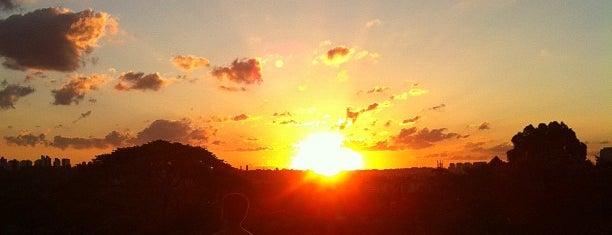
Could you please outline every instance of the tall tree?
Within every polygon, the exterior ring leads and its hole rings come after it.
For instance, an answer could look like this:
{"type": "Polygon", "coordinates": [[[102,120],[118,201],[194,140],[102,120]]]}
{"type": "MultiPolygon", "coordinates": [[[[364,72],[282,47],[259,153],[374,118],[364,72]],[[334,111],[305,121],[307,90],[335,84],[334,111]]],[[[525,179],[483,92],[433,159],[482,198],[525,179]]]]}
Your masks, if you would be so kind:
{"type": "Polygon", "coordinates": [[[578,164],[586,162],[586,145],[577,138],[574,131],[562,122],[553,121],[548,124],[540,123],[537,128],[531,125],[526,126],[523,130],[512,137],[512,141],[514,148],[508,151],[507,155],[509,163],[515,165],[525,165],[542,166],[557,165],[578,164]]]}

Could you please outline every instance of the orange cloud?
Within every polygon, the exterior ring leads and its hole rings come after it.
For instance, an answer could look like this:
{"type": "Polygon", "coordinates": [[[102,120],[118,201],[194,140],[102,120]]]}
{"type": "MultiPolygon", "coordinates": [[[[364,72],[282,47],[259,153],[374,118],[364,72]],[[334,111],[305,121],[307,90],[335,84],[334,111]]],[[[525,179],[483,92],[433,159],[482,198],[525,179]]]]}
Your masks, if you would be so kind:
{"type": "Polygon", "coordinates": [[[189,55],[185,56],[179,55],[176,56],[174,56],[171,60],[172,64],[181,69],[185,71],[191,71],[198,68],[208,66],[209,62],[206,58],[189,55]]]}
{"type": "Polygon", "coordinates": [[[106,35],[117,32],[117,22],[106,13],[100,12],[95,12],[90,9],[75,13],[65,8],[45,8],[21,15],[17,14],[0,21],[0,55],[7,60],[2,64],[8,68],[20,70],[33,69],[63,71],[73,71],[80,67],[83,62],[83,56],[92,52],[97,45],[98,40],[106,35]]]}
{"type": "Polygon", "coordinates": [[[251,59],[239,60],[238,59],[234,60],[230,66],[224,67],[218,67],[214,69],[211,73],[213,76],[220,80],[226,79],[233,82],[238,83],[252,84],[256,83],[260,83],[263,81],[262,76],[261,64],[258,58],[252,58],[251,59]]]}
{"type": "Polygon", "coordinates": [[[79,76],[74,76],[66,83],[59,89],[55,90],[51,90],[54,97],[54,105],[69,105],[73,103],[77,104],[84,99],[85,94],[93,90],[97,90],[100,86],[104,84],[107,80],[106,75],[98,74],[93,74],[89,77],[79,76]]]}

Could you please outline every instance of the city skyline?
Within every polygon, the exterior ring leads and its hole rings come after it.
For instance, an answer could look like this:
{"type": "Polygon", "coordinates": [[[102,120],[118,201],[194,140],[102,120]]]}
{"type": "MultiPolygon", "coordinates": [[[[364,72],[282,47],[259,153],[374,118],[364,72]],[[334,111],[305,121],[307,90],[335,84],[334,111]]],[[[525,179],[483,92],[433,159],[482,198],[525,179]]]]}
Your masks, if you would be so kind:
{"type": "Polygon", "coordinates": [[[334,133],[343,137],[342,147],[363,155],[364,168],[399,168],[417,166],[435,166],[437,161],[453,162],[486,161],[497,155],[505,159],[505,152],[512,148],[511,137],[528,125],[562,121],[575,131],[579,139],[587,144],[588,156],[592,157],[612,142],[612,92],[612,47],[612,6],[605,1],[528,2],[507,0],[483,1],[466,0],[462,1],[350,2],[317,1],[300,3],[265,1],[214,2],[186,1],[177,2],[157,1],[0,1],[0,115],[3,120],[0,156],[27,160],[42,155],[67,157],[77,164],[117,148],[143,144],[158,139],[204,147],[236,167],[243,165],[288,168],[304,140],[321,133],[334,133]]]}

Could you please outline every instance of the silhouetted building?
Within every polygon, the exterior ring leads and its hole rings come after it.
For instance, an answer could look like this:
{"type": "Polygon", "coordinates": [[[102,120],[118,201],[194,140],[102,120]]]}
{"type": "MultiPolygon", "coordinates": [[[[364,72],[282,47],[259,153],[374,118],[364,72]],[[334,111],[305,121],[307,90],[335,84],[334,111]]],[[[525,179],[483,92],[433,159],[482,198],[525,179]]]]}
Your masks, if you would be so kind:
{"type": "Polygon", "coordinates": [[[599,156],[601,161],[608,163],[612,163],[612,147],[605,147],[600,150],[600,156],[599,156]]]}
{"type": "Polygon", "coordinates": [[[33,167],[31,166],[33,165],[31,160],[21,160],[19,163],[19,165],[21,169],[29,167],[33,167]]]}
{"type": "Polygon", "coordinates": [[[51,157],[43,155],[41,155],[40,159],[39,159],[34,162],[34,166],[41,167],[50,167],[52,166],[51,157]]]}
{"type": "Polygon", "coordinates": [[[59,167],[61,166],[61,162],[59,158],[54,158],[53,165],[53,167],[59,167]]]}
{"type": "Polygon", "coordinates": [[[450,163],[448,170],[453,173],[461,174],[466,173],[466,170],[468,170],[476,168],[484,167],[488,164],[487,163],[486,161],[480,161],[476,162],[466,162],[450,163]]]}
{"type": "Polygon", "coordinates": [[[8,160],[6,158],[2,157],[0,157],[0,168],[7,169],[8,169],[8,160]]]}
{"type": "Polygon", "coordinates": [[[66,167],[71,167],[71,164],[70,159],[66,158],[62,158],[64,159],[61,159],[61,166],[66,167]]]}
{"type": "Polygon", "coordinates": [[[13,159],[13,160],[8,161],[8,170],[15,171],[19,170],[20,168],[20,163],[17,159],[13,159]]]}

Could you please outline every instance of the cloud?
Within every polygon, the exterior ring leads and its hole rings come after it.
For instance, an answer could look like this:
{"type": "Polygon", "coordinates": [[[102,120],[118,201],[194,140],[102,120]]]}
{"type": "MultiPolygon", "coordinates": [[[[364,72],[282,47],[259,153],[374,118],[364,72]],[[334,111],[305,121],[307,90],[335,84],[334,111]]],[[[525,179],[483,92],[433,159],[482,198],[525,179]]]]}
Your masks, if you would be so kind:
{"type": "Polygon", "coordinates": [[[118,77],[119,82],[116,84],[115,89],[120,91],[139,90],[144,90],[142,91],[150,90],[157,91],[169,83],[168,79],[161,77],[159,73],[144,74],[143,72],[131,72],[123,73],[118,77]]]}
{"type": "Polygon", "coordinates": [[[54,97],[54,105],[69,105],[73,103],[77,104],[84,99],[85,94],[93,90],[97,90],[100,86],[106,82],[106,76],[98,74],[92,74],[92,76],[86,77],[75,75],[66,83],[59,89],[55,90],[51,90],[54,97]]]}
{"type": "Polygon", "coordinates": [[[71,137],[55,136],[51,145],[51,146],[62,149],[70,148],[79,149],[89,149],[93,148],[104,149],[111,147],[116,147],[125,145],[132,137],[127,133],[121,133],[114,131],[107,135],[103,138],[91,138],[71,137]]]}
{"type": "Polygon", "coordinates": [[[485,122],[481,123],[478,127],[479,130],[486,130],[490,129],[490,123],[488,122],[485,122]]]}
{"type": "Polygon", "coordinates": [[[187,144],[200,144],[206,142],[208,138],[208,134],[205,129],[197,128],[193,128],[191,125],[191,121],[187,120],[182,120],[178,121],[159,119],[152,122],[149,126],[138,133],[136,143],[139,144],[161,139],[169,141],[179,142],[187,144]]]}
{"type": "Polygon", "coordinates": [[[332,66],[336,66],[336,67],[344,63],[349,60],[350,56],[354,53],[354,49],[342,46],[338,46],[331,49],[327,51],[324,57],[323,61],[328,65],[332,66]]]}
{"type": "Polygon", "coordinates": [[[0,10],[9,11],[14,9],[18,7],[19,7],[19,3],[17,1],[9,0],[0,0],[0,10]]]}
{"type": "Polygon", "coordinates": [[[8,144],[20,146],[28,146],[33,147],[39,144],[41,144],[46,145],[47,143],[45,139],[45,134],[34,135],[34,134],[29,133],[27,134],[21,134],[17,136],[5,136],[4,138],[6,143],[8,144]]]}
{"type": "Polygon", "coordinates": [[[430,91],[427,90],[418,88],[412,88],[407,92],[412,96],[418,96],[426,94],[430,91]]]}
{"type": "Polygon", "coordinates": [[[5,83],[1,83],[4,88],[0,91],[0,110],[6,110],[11,108],[15,109],[15,104],[20,98],[28,95],[34,92],[34,88],[27,86],[22,86],[15,84],[9,85],[5,83]]]}
{"type": "Polygon", "coordinates": [[[414,127],[410,128],[403,128],[398,135],[394,136],[387,140],[377,142],[374,146],[370,146],[369,149],[374,150],[391,150],[414,149],[421,149],[433,146],[437,143],[446,140],[465,138],[470,137],[467,135],[461,135],[457,133],[446,133],[447,129],[445,128],[432,129],[424,128],[419,130],[418,128],[414,127]]]}
{"type": "Polygon", "coordinates": [[[449,139],[457,139],[466,137],[468,136],[463,136],[456,133],[445,133],[447,128],[432,129],[424,128],[420,130],[414,127],[407,129],[402,129],[398,135],[393,139],[395,145],[399,146],[401,148],[406,148],[417,149],[429,147],[434,145],[434,143],[449,139]]]}
{"type": "Polygon", "coordinates": [[[231,118],[234,121],[240,121],[245,120],[249,118],[249,116],[245,114],[239,114],[241,115],[237,115],[231,118]]]}
{"type": "Polygon", "coordinates": [[[230,66],[224,67],[217,67],[212,70],[211,75],[215,77],[220,80],[226,79],[233,82],[241,84],[241,83],[248,84],[260,83],[264,80],[262,78],[262,74],[261,65],[259,59],[255,58],[250,58],[252,59],[234,60],[230,66]]]}
{"type": "Polygon", "coordinates": [[[422,117],[420,116],[415,116],[415,117],[403,120],[402,123],[403,124],[408,124],[413,123],[417,121],[422,117]]]}
{"type": "Polygon", "coordinates": [[[442,111],[446,106],[445,104],[442,104],[429,108],[429,110],[440,111],[442,111]]]}
{"type": "Polygon", "coordinates": [[[272,115],[275,117],[291,116],[293,115],[291,113],[287,111],[288,112],[284,112],[280,113],[276,112],[272,115]]]}
{"type": "Polygon", "coordinates": [[[271,149],[267,147],[263,147],[259,146],[258,147],[240,148],[235,149],[234,151],[242,152],[246,152],[261,151],[269,150],[271,149]]]}
{"type": "MultiPolygon", "coordinates": [[[[108,33],[116,32],[117,22],[106,13],[102,12],[95,12],[90,9],[75,13],[65,8],[43,8],[23,15],[17,14],[0,21],[0,55],[7,60],[2,64],[7,68],[19,70],[31,69],[52,70],[65,72],[77,70],[84,61],[83,56],[92,52],[97,45],[97,41],[108,33]]],[[[7,1],[3,1],[5,8],[7,1]]]]}
{"type": "Polygon", "coordinates": [[[198,68],[203,67],[209,66],[209,62],[206,58],[189,55],[185,56],[179,55],[175,56],[171,59],[172,64],[181,69],[185,71],[191,71],[198,68]]]}
{"type": "Polygon", "coordinates": [[[184,120],[176,121],[159,119],[154,121],[135,136],[130,132],[123,132],[113,131],[102,138],[90,137],[86,138],[80,137],[76,137],[54,136],[53,141],[47,141],[44,134],[37,135],[29,134],[24,134],[16,136],[5,136],[4,138],[7,143],[22,146],[29,146],[33,147],[38,144],[46,145],[61,149],[71,148],[78,149],[87,149],[96,148],[100,149],[146,143],[152,141],[161,139],[164,140],[189,144],[201,144],[207,141],[208,137],[215,133],[209,134],[210,131],[202,128],[193,128],[190,120],[184,120]]]}
{"type": "Polygon", "coordinates": [[[513,148],[511,144],[507,142],[499,144],[489,147],[485,147],[486,143],[484,142],[469,142],[465,144],[464,148],[470,152],[475,153],[480,153],[486,157],[491,157],[491,155],[503,155],[509,150],[513,148]]]}
{"type": "Polygon", "coordinates": [[[373,27],[381,25],[383,23],[382,20],[378,19],[375,19],[371,20],[367,22],[366,22],[365,26],[368,30],[369,29],[373,27]]]}
{"type": "Polygon", "coordinates": [[[367,91],[367,93],[379,93],[383,92],[388,89],[390,88],[386,87],[380,86],[375,86],[375,87],[367,91]]]}
{"type": "Polygon", "coordinates": [[[218,87],[220,90],[232,92],[246,91],[248,90],[244,87],[240,87],[226,86],[221,85],[221,86],[218,87]]]}
{"type": "Polygon", "coordinates": [[[81,113],[79,117],[75,120],[72,122],[75,123],[82,119],[89,117],[91,115],[92,111],[91,110],[84,113],[81,113]]]}

